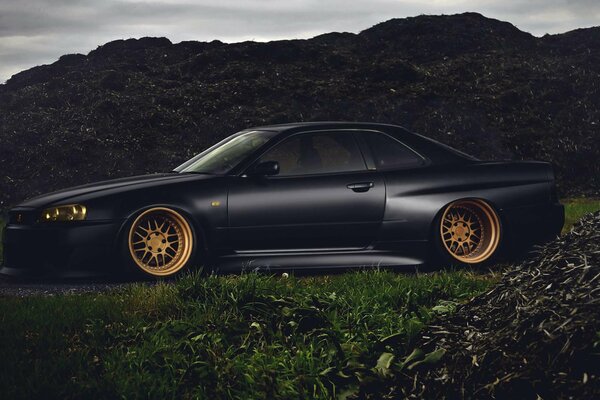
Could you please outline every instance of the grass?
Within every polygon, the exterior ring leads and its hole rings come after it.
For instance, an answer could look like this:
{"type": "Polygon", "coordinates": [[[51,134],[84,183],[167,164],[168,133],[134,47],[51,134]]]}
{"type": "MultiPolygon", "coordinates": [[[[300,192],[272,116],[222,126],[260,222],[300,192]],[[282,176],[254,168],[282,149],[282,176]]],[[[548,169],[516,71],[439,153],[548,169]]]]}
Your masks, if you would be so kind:
{"type": "MultiPolygon", "coordinates": [[[[406,275],[374,270],[327,276],[298,278],[250,274],[238,276],[187,276],[173,283],[151,285],[137,284],[108,293],[49,297],[0,298],[0,389],[3,398],[226,398],[329,398],[353,392],[359,383],[376,382],[385,374],[385,359],[405,356],[419,330],[437,314],[451,312],[456,305],[489,288],[498,278],[493,275],[480,275],[463,271],[446,271],[430,274],[406,275]]],[[[600,209],[599,200],[574,199],[566,201],[566,229],[583,214],[600,209]]]]}
{"type": "Polygon", "coordinates": [[[185,277],[173,284],[135,285],[110,294],[19,298],[4,298],[0,304],[0,387],[5,398],[68,397],[118,398],[328,398],[355,387],[361,379],[375,378],[377,361],[384,351],[403,356],[414,335],[437,313],[450,311],[455,305],[488,288],[492,281],[477,274],[457,271],[420,275],[405,275],[380,271],[364,271],[324,277],[290,278],[250,274],[239,276],[185,277]]]}
{"type": "Polygon", "coordinates": [[[586,214],[600,210],[600,199],[577,198],[575,199],[566,199],[562,201],[565,206],[565,224],[563,228],[563,232],[568,231],[573,224],[586,214]]]}

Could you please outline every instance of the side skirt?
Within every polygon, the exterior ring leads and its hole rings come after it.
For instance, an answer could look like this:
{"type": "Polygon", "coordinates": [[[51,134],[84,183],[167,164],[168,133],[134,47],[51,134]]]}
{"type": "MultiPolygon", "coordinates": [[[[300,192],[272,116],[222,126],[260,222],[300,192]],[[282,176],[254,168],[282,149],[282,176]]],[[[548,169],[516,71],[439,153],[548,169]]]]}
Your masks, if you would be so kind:
{"type": "Polygon", "coordinates": [[[404,256],[394,252],[382,250],[367,250],[361,251],[351,250],[353,251],[319,252],[279,252],[269,253],[265,252],[249,253],[238,253],[222,256],[215,260],[213,269],[217,272],[226,273],[245,271],[280,271],[284,270],[305,271],[311,271],[324,269],[375,268],[401,267],[410,272],[425,266],[426,260],[421,257],[404,256]]]}

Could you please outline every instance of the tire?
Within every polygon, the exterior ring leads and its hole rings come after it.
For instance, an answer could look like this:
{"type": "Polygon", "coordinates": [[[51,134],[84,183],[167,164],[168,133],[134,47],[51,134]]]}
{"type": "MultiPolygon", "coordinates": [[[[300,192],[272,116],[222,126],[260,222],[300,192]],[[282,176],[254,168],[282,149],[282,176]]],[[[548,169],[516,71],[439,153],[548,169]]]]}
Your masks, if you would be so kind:
{"type": "Polygon", "coordinates": [[[497,257],[502,236],[500,218],[493,208],[485,201],[478,199],[462,199],[450,203],[441,213],[434,225],[433,233],[439,258],[452,265],[467,266],[477,266],[489,263],[497,257]]]}
{"type": "Polygon", "coordinates": [[[196,245],[196,237],[192,227],[188,220],[178,212],[170,208],[164,207],[154,207],[140,213],[128,227],[124,253],[129,265],[139,274],[153,278],[166,278],[173,277],[188,269],[194,257],[196,245]]]}

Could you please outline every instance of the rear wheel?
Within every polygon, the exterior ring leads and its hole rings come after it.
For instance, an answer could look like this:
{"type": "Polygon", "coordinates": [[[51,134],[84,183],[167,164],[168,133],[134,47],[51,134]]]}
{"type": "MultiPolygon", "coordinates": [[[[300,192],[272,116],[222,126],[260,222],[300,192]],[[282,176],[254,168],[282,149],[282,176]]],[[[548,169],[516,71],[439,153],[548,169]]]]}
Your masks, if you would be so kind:
{"type": "Polygon", "coordinates": [[[140,214],[133,222],[129,230],[128,239],[129,256],[141,272],[154,277],[167,277],[175,275],[189,263],[194,249],[194,237],[191,226],[183,216],[174,210],[164,207],[156,207],[147,210],[140,214]]]}
{"type": "Polygon", "coordinates": [[[489,260],[496,252],[499,246],[501,233],[500,221],[498,216],[491,206],[483,200],[473,199],[457,200],[448,205],[442,214],[439,223],[439,234],[442,250],[454,263],[469,264],[479,264],[489,260]]]}

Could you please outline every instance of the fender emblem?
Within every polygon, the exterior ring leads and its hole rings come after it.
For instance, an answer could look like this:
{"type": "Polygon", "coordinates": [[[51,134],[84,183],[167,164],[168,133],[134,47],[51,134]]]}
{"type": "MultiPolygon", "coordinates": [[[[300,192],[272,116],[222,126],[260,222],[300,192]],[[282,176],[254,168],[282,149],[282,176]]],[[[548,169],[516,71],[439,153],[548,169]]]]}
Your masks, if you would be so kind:
{"type": "Polygon", "coordinates": [[[219,207],[221,203],[219,202],[221,201],[212,201],[211,204],[212,207],[219,207]]]}
{"type": "Polygon", "coordinates": [[[19,212],[16,216],[16,221],[17,223],[21,223],[23,219],[23,215],[20,213],[19,212]]]}

